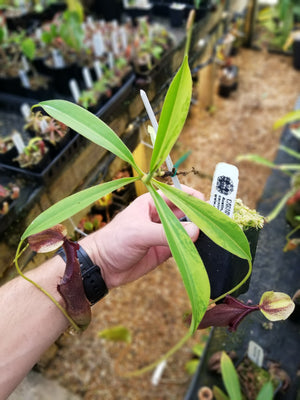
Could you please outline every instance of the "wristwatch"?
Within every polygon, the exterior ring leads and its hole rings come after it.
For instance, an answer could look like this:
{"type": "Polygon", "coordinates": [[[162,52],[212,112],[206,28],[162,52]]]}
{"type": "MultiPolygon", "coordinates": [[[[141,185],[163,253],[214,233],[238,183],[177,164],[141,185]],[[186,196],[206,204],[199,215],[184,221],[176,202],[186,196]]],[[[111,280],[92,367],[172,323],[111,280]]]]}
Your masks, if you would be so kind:
{"type": "MultiPolygon", "coordinates": [[[[94,264],[84,249],[79,245],[79,250],[77,250],[77,256],[79,261],[84,290],[87,298],[91,305],[95,304],[97,302],[107,295],[108,289],[105,282],[102,277],[100,267],[94,264]]],[[[56,254],[60,255],[66,263],[66,257],[64,249],[60,248],[56,254]]]]}

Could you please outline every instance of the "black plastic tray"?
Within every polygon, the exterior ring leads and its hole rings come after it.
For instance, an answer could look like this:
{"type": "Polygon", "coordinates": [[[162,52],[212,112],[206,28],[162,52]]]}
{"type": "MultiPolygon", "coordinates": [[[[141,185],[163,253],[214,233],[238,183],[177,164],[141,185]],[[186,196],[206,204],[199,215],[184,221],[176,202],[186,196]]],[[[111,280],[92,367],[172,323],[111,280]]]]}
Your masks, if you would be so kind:
{"type": "Polygon", "coordinates": [[[65,164],[75,153],[79,147],[85,140],[85,138],[75,132],[74,136],[66,145],[61,151],[48,165],[42,172],[34,172],[28,169],[11,166],[4,164],[0,164],[0,168],[5,171],[10,171],[10,173],[13,173],[27,177],[36,181],[40,183],[49,183],[60,171],[65,164]]]}

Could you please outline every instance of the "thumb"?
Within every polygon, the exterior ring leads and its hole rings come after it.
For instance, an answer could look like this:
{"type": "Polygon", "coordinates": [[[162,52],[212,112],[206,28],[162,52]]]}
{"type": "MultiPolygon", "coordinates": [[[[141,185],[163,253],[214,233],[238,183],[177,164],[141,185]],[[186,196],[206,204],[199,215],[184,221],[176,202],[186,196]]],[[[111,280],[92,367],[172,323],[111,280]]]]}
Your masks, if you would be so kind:
{"type": "Polygon", "coordinates": [[[199,235],[199,228],[194,223],[190,222],[184,222],[182,224],[184,228],[194,243],[196,241],[199,235]]]}

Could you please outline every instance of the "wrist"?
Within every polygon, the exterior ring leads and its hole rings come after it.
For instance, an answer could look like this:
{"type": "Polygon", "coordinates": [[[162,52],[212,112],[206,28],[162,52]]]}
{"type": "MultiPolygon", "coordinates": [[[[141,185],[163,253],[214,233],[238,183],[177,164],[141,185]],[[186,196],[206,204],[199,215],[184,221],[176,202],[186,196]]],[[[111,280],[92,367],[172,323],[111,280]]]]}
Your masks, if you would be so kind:
{"type": "Polygon", "coordinates": [[[103,243],[102,235],[105,229],[102,229],[80,240],[79,243],[86,252],[94,264],[98,266],[100,270],[103,279],[108,289],[114,288],[114,286],[111,281],[111,277],[109,271],[107,257],[105,256],[106,252],[104,248],[100,245],[103,243]]]}

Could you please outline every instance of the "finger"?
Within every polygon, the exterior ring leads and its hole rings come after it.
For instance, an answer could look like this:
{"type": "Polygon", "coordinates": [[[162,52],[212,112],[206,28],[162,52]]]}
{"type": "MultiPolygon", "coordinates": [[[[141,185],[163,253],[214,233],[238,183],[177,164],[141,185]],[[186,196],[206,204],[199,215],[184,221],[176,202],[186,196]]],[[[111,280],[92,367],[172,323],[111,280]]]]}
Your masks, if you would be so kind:
{"type": "MultiPolygon", "coordinates": [[[[168,246],[167,238],[162,224],[160,223],[151,222],[144,227],[139,233],[139,242],[144,246],[149,247],[164,246],[168,246]]],[[[182,225],[192,240],[193,242],[198,238],[199,234],[199,229],[194,223],[190,222],[183,222],[182,225]]]]}

